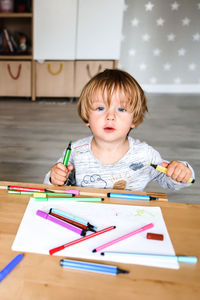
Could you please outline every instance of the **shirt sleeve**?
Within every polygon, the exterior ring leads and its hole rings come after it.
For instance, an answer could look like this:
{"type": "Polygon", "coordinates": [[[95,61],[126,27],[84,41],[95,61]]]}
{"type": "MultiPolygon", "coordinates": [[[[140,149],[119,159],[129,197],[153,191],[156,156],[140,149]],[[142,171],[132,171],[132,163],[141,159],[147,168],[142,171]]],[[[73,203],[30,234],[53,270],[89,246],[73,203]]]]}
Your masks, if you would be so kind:
{"type": "MultiPolygon", "coordinates": [[[[192,183],[184,183],[178,182],[174,180],[170,177],[166,176],[166,174],[161,172],[157,170],[152,167],[150,167],[150,173],[151,181],[154,181],[160,184],[161,187],[165,189],[169,189],[173,191],[178,190],[182,188],[191,186],[192,183]]],[[[149,145],[148,152],[149,152],[148,155],[150,158],[150,163],[162,165],[163,162],[165,162],[169,163],[169,161],[162,159],[158,151],[157,151],[153,148],[150,146],[149,145]]],[[[193,169],[188,162],[182,161],[180,162],[182,162],[188,167],[191,169],[192,173],[192,178],[195,178],[194,170],[193,169]]]]}

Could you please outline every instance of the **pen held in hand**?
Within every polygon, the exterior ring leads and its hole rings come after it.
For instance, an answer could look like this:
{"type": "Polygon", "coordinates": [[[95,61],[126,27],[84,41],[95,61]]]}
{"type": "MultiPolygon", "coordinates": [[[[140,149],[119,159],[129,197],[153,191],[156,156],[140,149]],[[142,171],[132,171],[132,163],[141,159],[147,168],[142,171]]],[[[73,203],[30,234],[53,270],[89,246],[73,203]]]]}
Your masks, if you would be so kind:
{"type": "MultiPolygon", "coordinates": [[[[158,171],[165,174],[167,173],[167,168],[163,167],[163,166],[150,163],[149,164],[149,165],[158,171]]],[[[186,182],[190,183],[194,183],[195,181],[195,179],[191,178],[186,182]]]]}
{"type": "Polygon", "coordinates": [[[69,159],[71,152],[71,143],[73,142],[70,141],[66,150],[65,153],[63,161],[63,163],[66,167],[68,165],[69,159]]]}

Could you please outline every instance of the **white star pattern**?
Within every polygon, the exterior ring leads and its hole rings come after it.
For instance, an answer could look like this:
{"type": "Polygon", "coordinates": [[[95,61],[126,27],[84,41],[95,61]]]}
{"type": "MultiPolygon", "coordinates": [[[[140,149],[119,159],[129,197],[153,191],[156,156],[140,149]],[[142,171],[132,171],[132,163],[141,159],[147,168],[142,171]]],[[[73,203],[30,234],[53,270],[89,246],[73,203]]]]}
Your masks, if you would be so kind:
{"type": "Polygon", "coordinates": [[[152,11],[152,10],[154,6],[155,5],[150,2],[149,1],[146,5],[145,3],[145,7],[146,11],[152,11]]]}
{"type": "Polygon", "coordinates": [[[186,49],[182,48],[181,47],[178,51],[178,55],[180,56],[184,56],[186,52],[186,49]]]}
{"type": "Polygon", "coordinates": [[[200,34],[198,33],[197,33],[193,35],[193,40],[196,41],[200,41],[200,34]]]}
{"type": "Polygon", "coordinates": [[[156,84],[157,82],[157,78],[155,77],[151,77],[150,80],[151,85],[152,84],[156,84]]]}
{"type": "Polygon", "coordinates": [[[185,26],[189,26],[189,25],[191,21],[189,18],[185,17],[182,21],[182,25],[185,26]]]}
{"type": "Polygon", "coordinates": [[[160,56],[161,50],[158,48],[157,48],[153,50],[153,55],[156,56],[160,56]]]}
{"type": "Polygon", "coordinates": [[[192,63],[191,64],[190,63],[188,67],[190,71],[194,71],[196,68],[196,64],[192,63]]]}
{"type": "Polygon", "coordinates": [[[178,9],[180,5],[180,4],[175,1],[175,2],[171,4],[171,9],[174,10],[178,10],[178,9]]]}
{"type": "Polygon", "coordinates": [[[156,20],[157,26],[163,26],[165,21],[164,19],[160,18],[156,20]]]}
{"type": "Polygon", "coordinates": [[[174,41],[176,36],[175,34],[171,33],[168,35],[168,41],[174,41]]]}
{"type": "MultiPolygon", "coordinates": [[[[199,26],[200,10],[200,0],[189,1],[183,0],[172,0],[163,2],[163,0],[149,0],[141,1],[125,0],[124,2],[129,6],[124,13],[125,20],[123,31],[125,38],[122,43],[121,60],[119,65],[123,65],[123,69],[133,74],[138,81],[145,86],[152,87],[152,91],[156,91],[162,89],[168,89],[172,84],[181,86],[186,85],[190,92],[191,87],[200,83],[200,62],[199,58],[200,48],[200,30],[199,26]]],[[[182,89],[178,89],[177,92],[182,91],[182,89]]],[[[200,90],[200,84],[199,86],[197,90],[200,90]]]]}
{"type": "Polygon", "coordinates": [[[151,37],[150,36],[150,35],[146,33],[146,35],[145,33],[142,37],[143,41],[147,42],[148,41],[149,41],[151,37]]]}
{"type": "Polygon", "coordinates": [[[124,1],[123,5],[123,9],[124,13],[126,10],[127,12],[128,6],[124,1]]]}
{"type": "Polygon", "coordinates": [[[136,50],[134,49],[130,49],[129,52],[129,56],[135,56],[136,52],[136,50]]]}
{"type": "Polygon", "coordinates": [[[137,18],[133,18],[135,19],[131,20],[131,23],[133,27],[137,27],[139,23],[139,20],[137,18]]]}
{"type": "Polygon", "coordinates": [[[181,78],[180,77],[176,77],[174,80],[175,85],[176,84],[180,84],[181,82],[181,78]]]}
{"type": "Polygon", "coordinates": [[[169,71],[171,68],[171,64],[167,63],[166,64],[165,63],[163,67],[165,71],[169,71]]]}
{"type": "Polygon", "coordinates": [[[145,71],[147,67],[145,63],[143,63],[139,65],[140,70],[144,71],[144,69],[145,71]]]}

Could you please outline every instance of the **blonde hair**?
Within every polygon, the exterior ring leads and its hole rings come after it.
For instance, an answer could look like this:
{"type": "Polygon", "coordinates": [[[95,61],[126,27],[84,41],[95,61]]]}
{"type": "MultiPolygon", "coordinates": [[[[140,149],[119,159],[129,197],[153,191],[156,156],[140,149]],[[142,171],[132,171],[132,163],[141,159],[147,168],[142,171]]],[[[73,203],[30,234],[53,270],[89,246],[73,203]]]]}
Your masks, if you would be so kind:
{"type": "Polygon", "coordinates": [[[79,98],[78,105],[78,113],[81,119],[86,123],[88,123],[89,115],[89,111],[92,110],[92,105],[94,100],[94,96],[100,93],[105,102],[110,105],[112,95],[118,91],[123,93],[127,98],[127,107],[133,114],[133,121],[136,128],[141,122],[143,122],[145,114],[148,110],[146,98],[144,92],[136,80],[128,73],[124,71],[117,69],[106,69],[106,70],[94,76],[84,87],[79,98]]]}

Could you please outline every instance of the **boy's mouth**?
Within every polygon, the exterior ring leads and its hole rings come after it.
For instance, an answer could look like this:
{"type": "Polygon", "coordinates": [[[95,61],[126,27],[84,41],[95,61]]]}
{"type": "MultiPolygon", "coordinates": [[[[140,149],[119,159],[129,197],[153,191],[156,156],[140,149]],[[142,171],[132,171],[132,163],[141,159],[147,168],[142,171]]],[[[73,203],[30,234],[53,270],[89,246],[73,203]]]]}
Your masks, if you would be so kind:
{"type": "Polygon", "coordinates": [[[107,132],[111,132],[115,131],[115,128],[111,127],[106,127],[103,129],[107,132]]]}

